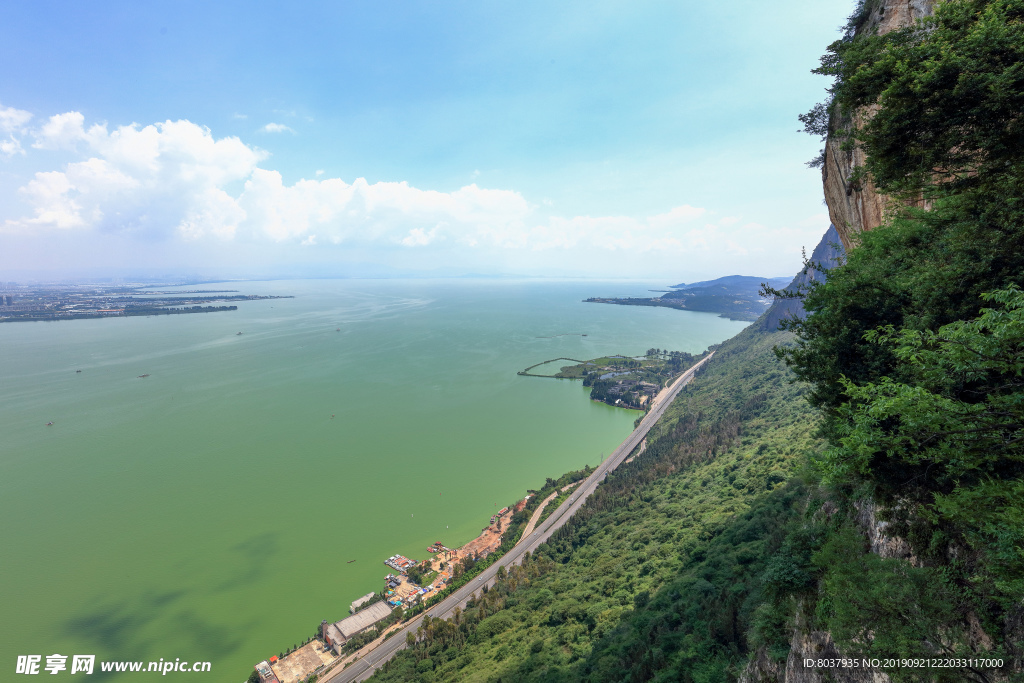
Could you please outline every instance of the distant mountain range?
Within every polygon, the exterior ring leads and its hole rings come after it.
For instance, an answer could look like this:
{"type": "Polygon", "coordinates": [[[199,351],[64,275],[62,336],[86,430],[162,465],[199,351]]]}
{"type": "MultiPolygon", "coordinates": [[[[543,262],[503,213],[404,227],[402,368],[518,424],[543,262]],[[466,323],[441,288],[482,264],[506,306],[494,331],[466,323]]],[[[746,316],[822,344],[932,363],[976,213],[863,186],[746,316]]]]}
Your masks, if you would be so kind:
{"type": "Polygon", "coordinates": [[[589,298],[586,302],[667,307],[696,311],[717,313],[721,316],[736,320],[749,321],[755,320],[768,309],[772,302],[759,296],[759,291],[763,282],[774,288],[781,288],[791,283],[792,277],[772,278],[738,275],[729,275],[714,280],[680,284],[671,286],[674,291],[668,292],[660,297],[648,298],[589,298]]]}
{"type": "Polygon", "coordinates": [[[668,286],[673,289],[688,289],[714,287],[739,292],[752,292],[756,294],[762,283],[768,282],[771,287],[780,288],[788,284],[792,278],[787,277],[771,278],[737,275],[730,275],[713,280],[696,282],[688,284],[684,283],[668,286]]]}

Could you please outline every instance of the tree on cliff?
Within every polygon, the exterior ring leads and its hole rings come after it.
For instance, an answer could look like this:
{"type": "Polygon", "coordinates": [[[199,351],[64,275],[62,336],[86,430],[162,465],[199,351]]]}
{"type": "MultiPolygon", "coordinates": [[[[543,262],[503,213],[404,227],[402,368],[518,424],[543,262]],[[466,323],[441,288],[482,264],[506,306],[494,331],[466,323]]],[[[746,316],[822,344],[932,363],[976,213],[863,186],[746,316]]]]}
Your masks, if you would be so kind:
{"type": "MultiPolygon", "coordinates": [[[[1024,110],[1024,3],[1020,0],[952,0],[939,5],[934,15],[919,25],[882,35],[870,35],[834,42],[816,72],[837,78],[830,91],[836,104],[849,114],[864,106],[878,105],[877,110],[856,130],[846,131],[867,153],[866,171],[884,192],[947,196],[969,189],[1020,181],[1024,148],[1024,122],[1019,113],[1024,110]]],[[[822,120],[807,114],[809,125],[819,128],[822,120]]]]}
{"type": "MultiPolygon", "coordinates": [[[[894,203],[881,227],[859,234],[845,264],[829,271],[827,281],[813,283],[804,303],[808,318],[790,323],[797,334],[796,347],[780,351],[800,379],[810,383],[809,400],[821,409],[832,449],[817,464],[832,492],[843,498],[869,497],[882,504],[890,532],[909,541],[920,570],[919,621],[940,625],[950,648],[973,647],[969,633],[979,621],[996,650],[1020,646],[1004,628],[1024,597],[1024,554],[1020,529],[1024,519],[1024,386],[1021,382],[1024,322],[1024,116],[1024,0],[946,0],[923,24],[881,35],[854,29],[830,47],[816,73],[835,77],[830,102],[802,117],[808,130],[820,134],[826,113],[838,111],[858,123],[851,130],[829,131],[866,152],[866,162],[850,180],[854,184],[868,177],[879,191],[898,200],[918,200],[915,207],[894,203]],[[958,596],[954,613],[928,610],[949,601],[940,596],[958,596]]],[[[839,610],[841,574],[822,560],[820,618],[837,634],[858,621],[907,649],[921,634],[900,633],[896,619],[885,623],[871,616],[877,602],[839,610]]],[[[878,587],[903,570],[886,560],[862,565],[876,573],[878,587]]],[[[826,545],[832,557],[848,556],[839,535],[826,545]]],[[[864,633],[847,632],[850,652],[864,647],[864,633]]],[[[863,11],[854,16],[862,27],[863,11]]]]}

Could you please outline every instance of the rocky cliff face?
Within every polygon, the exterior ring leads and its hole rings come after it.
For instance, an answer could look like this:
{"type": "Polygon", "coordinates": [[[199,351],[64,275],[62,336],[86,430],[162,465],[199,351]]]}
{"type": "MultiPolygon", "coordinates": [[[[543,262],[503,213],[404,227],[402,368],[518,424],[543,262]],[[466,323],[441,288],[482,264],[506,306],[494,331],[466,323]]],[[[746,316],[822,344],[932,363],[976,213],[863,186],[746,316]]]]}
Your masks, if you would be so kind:
{"type": "MultiPolygon", "coordinates": [[[[799,608],[794,620],[789,656],[784,663],[773,660],[762,649],[756,652],[738,678],[738,683],[890,683],[891,679],[885,672],[870,667],[856,666],[816,666],[822,660],[841,660],[850,656],[841,652],[828,632],[810,629],[799,608]]],[[[857,524],[868,541],[873,552],[884,558],[902,558],[916,564],[916,560],[906,540],[888,534],[888,524],[878,518],[876,506],[872,501],[862,501],[858,504],[857,524]]]]}
{"type": "MultiPolygon", "coordinates": [[[[864,164],[865,158],[863,152],[857,149],[847,151],[841,150],[843,139],[830,134],[825,144],[825,157],[822,173],[825,198],[832,224],[836,227],[843,246],[848,250],[853,246],[851,239],[857,233],[877,228],[882,222],[889,198],[878,192],[869,179],[857,186],[850,180],[855,168],[864,164]]],[[[932,13],[937,0],[869,0],[870,14],[857,33],[877,32],[883,34],[909,26],[932,13]]],[[[849,129],[861,125],[872,113],[872,107],[864,107],[846,118],[833,109],[829,127],[831,131],[849,129]]]]}
{"type": "MultiPolygon", "coordinates": [[[[834,225],[828,229],[811,255],[810,260],[827,270],[839,265],[845,255],[845,251],[840,243],[840,237],[834,225]]],[[[803,317],[804,311],[800,299],[779,299],[772,304],[762,322],[764,330],[771,332],[777,331],[782,321],[787,318],[803,317]]],[[[792,292],[799,292],[813,281],[825,279],[825,274],[817,270],[809,269],[797,274],[785,290],[792,292]]]]}

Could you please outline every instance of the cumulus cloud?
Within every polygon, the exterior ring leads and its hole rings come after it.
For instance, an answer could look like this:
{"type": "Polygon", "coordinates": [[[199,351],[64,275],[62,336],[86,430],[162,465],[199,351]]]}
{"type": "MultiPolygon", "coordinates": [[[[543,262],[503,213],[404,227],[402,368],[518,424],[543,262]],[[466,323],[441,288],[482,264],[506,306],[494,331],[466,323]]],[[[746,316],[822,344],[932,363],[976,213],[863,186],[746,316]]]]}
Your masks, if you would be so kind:
{"type": "Polygon", "coordinates": [[[25,125],[31,120],[32,116],[30,112],[0,105],[0,133],[8,133],[23,132],[25,125]]]}
{"type": "Polygon", "coordinates": [[[22,147],[19,139],[11,135],[7,140],[0,140],[0,155],[8,157],[18,154],[24,155],[25,153],[22,147]]]}
{"type": "Polygon", "coordinates": [[[408,235],[398,241],[405,246],[424,246],[431,243],[437,238],[438,228],[436,227],[427,232],[421,228],[416,228],[409,231],[408,235]]]}
{"type": "Polygon", "coordinates": [[[301,180],[290,186],[286,185],[279,172],[256,168],[238,201],[247,214],[249,227],[277,241],[285,241],[315,232],[330,243],[368,243],[393,241],[408,246],[421,246],[435,241],[445,229],[459,236],[485,233],[521,224],[531,210],[519,193],[505,190],[490,190],[471,185],[449,193],[418,189],[405,182],[380,182],[371,184],[361,177],[350,184],[338,178],[319,180],[301,180]]]}
{"type": "Polygon", "coordinates": [[[20,190],[34,210],[34,216],[7,222],[8,228],[91,228],[107,231],[134,233],[149,237],[165,237],[173,233],[192,240],[207,234],[229,237],[245,217],[236,200],[223,189],[226,184],[247,179],[266,154],[233,138],[214,139],[209,130],[187,121],[168,121],[143,127],[134,124],[109,131],[104,123],[85,127],[82,114],[71,112],[53,116],[35,132],[34,148],[79,150],[88,158],[67,164],[62,171],[40,172],[20,190]]]}
{"type": "Polygon", "coordinates": [[[30,112],[0,105],[0,135],[7,134],[7,139],[0,139],[0,156],[10,157],[16,154],[24,154],[24,150],[21,145],[19,136],[25,133],[25,125],[31,120],[32,116],[30,112]]]}
{"type": "MultiPolygon", "coordinates": [[[[802,239],[821,218],[815,216],[792,228],[768,229],[732,216],[716,216],[704,208],[684,204],[646,216],[562,216],[553,214],[551,204],[534,205],[517,191],[481,187],[474,183],[449,192],[421,189],[404,182],[375,182],[325,177],[319,170],[314,177],[287,184],[278,171],[262,167],[269,155],[235,137],[215,138],[209,129],[188,121],[167,121],[145,126],[135,124],[112,128],[104,123],[88,124],[79,111],[51,116],[31,132],[34,150],[67,150],[78,157],[58,170],[41,170],[19,189],[31,212],[22,218],[4,217],[7,231],[91,231],[123,234],[146,240],[255,242],[323,249],[336,245],[371,246],[401,250],[442,249],[518,253],[527,261],[540,252],[598,253],[615,260],[635,259],[637,263],[670,262],[682,254],[731,254],[753,258],[802,239]]],[[[31,117],[4,109],[0,125],[24,129],[31,117]]]]}
{"type": "MultiPolygon", "coordinates": [[[[69,112],[52,116],[35,133],[35,140],[33,147],[37,149],[58,150],[62,149],[67,150],[75,149],[79,142],[88,140],[89,135],[84,128],[84,116],[79,112],[69,112]]],[[[102,126],[97,125],[93,127],[98,133],[104,130],[102,126]]]]}
{"type": "Polygon", "coordinates": [[[288,132],[295,133],[294,129],[284,124],[276,123],[271,122],[262,127],[260,131],[267,133],[279,133],[288,132]]]}

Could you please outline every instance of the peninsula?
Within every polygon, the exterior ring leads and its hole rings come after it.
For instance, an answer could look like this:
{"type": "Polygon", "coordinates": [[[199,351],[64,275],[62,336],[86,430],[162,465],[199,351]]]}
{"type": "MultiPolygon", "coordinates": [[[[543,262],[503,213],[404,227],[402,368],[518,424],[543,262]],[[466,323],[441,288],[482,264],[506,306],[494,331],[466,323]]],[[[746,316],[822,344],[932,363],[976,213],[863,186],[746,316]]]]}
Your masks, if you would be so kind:
{"type": "Polygon", "coordinates": [[[643,356],[633,357],[619,355],[609,356],[583,361],[567,358],[559,358],[533,365],[516,374],[524,376],[582,380],[584,386],[591,387],[590,398],[614,406],[642,410],[648,409],[663,388],[671,384],[675,377],[705,356],[707,352],[696,355],[685,352],[650,348],[643,356]],[[570,360],[577,364],[561,367],[557,373],[552,375],[530,372],[536,368],[559,360],[570,360]]]}
{"type": "Polygon", "coordinates": [[[585,302],[641,306],[654,306],[696,311],[717,313],[722,317],[742,321],[754,321],[767,310],[771,301],[760,295],[761,284],[765,283],[774,288],[781,288],[787,285],[792,278],[766,278],[749,276],[733,275],[712,280],[673,285],[671,290],[659,297],[628,297],[624,298],[608,297],[589,297],[585,302]]]}

